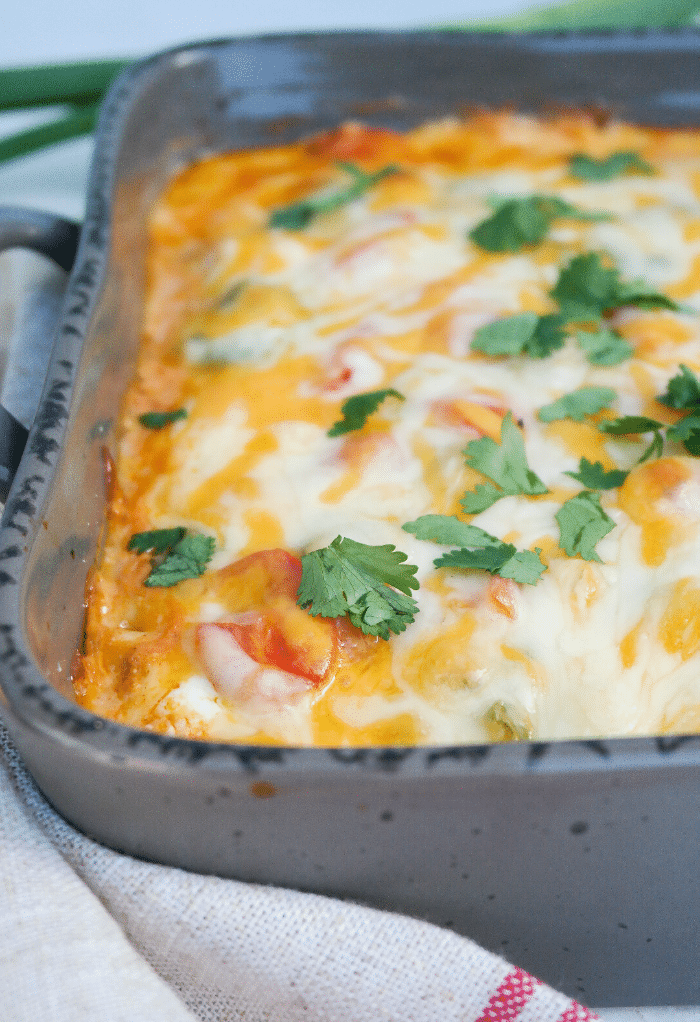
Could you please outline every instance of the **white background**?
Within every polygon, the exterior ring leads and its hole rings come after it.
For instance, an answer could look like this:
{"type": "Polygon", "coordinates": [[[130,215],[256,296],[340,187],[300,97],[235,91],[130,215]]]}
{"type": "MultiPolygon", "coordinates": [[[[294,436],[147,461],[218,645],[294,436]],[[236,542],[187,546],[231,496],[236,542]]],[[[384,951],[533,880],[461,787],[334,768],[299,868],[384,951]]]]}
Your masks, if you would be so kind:
{"type": "Polygon", "coordinates": [[[243,34],[340,28],[377,28],[433,26],[509,14],[529,6],[549,6],[546,0],[431,0],[352,0],[345,4],[316,0],[248,0],[244,3],[218,0],[189,0],[187,4],[173,0],[70,0],[5,0],[2,9],[0,40],[0,66],[7,66],[84,57],[142,55],[151,51],[193,40],[243,34]]]}

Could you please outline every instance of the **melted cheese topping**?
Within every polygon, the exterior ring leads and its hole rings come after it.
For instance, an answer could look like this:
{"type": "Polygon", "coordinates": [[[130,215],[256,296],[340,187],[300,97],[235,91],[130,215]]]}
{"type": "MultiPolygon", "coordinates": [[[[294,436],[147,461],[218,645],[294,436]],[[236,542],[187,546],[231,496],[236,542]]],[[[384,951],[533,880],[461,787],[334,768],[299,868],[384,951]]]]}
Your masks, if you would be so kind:
{"type": "Polygon", "coordinates": [[[220,740],[307,745],[429,744],[700,731],[700,462],[669,446],[664,458],[638,464],[642,442],[602,435],[592,419],[541,423],[536,410],[583,385],[615,388],[615,413],[673,421],[677,415],[655,401],[681,363],[700,369],[700,132],[647,130],[573,115],[542,123],[524,116],[494,113],[424,126],[405,136],[354,125],[295,146],[217,156],[190,167],[172,182],[152,214],[143,341],[135,378],[124,399],[103,553],[89,580],[85,651],[73,676],[78,700],[96,713],[162,733],[220,740]],[[625,278],[639,277],[685,304],[683,313],[619,310],[609,322],[634,346],[633,357],[615,367],[594,367],[572,338],[549,358],[490,358],[469,348],[477,328],[518,311],[554,312],[549,291],[573,255],[601,249],[611,253],[625,278]],[[432,562],[446,548],[417,540],[400,526],[424,514],[460,514],[459,497],[485,479],[463,462],[465,444],[483,435],[497,439],[506,410],[522,425],[529,464],[551,491],[541,497],[507,496],[473,519],[474,524],[522,549],[539,547],[548,569],[537,585],[522,585],[477,571],[436,569],[432,562]],[[369,544],[394,543],[417,566],[419,614],[405,632],[386,641],[364,636],[344,620],[314,619],[295,605],[300,553],[329,544],[338,534],[369,544]],[[516,254],[485,253],[469,240],[469,231],[492,213],[489,198],[554,194],[585,210],[609,210],[609,221],[557,220],[543,243],[516,254]],[[556,512],[580,488],[567,475],[581,459],[632,470],[622,488],[603,492],[601,502],[616,526],[597,546],[601,564],[567,556],[560,548],[556,512]],[[215,537],[216,554],[203,575],[166,589],[144,587],[150,559],[126,550],[132,533],[179,525],[215,537]],[[343,160],[373,172],[393,162],[401,168],[353,200],[296,231],[267,228],[270,210],[349,183],[343,160]],[[581,182],[568,175],[568,159],[579,151],[598,157],[633,149],[657,169],[655,176],[629,174],[604,183],[581,182]],[[360,431],[328,437],[347,396],[394,387],[406,401],[386,400],[360,431]],[[142,427],[139,414],[182,407],[188,415],[159,431],[142,427]]]}

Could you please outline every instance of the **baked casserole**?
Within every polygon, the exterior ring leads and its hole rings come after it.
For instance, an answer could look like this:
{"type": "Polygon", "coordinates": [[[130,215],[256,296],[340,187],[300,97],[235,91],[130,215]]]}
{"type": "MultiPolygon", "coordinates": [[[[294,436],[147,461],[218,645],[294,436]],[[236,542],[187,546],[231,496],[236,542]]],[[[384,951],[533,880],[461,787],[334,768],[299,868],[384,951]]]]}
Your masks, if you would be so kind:
{"type": "Polygon", "coordinates": [[[168,187],[151,213],[143,337],[135,377],[124,398],[116,448],[106,454],[109,500],[103,543],[88,583],[85,640],[72,674],[77,700],[95,714],[165,734],[240,743],[332,746],[469,744],[487,741],[699,732],[700,716],[700,131],[639,128],[579,112],[544,120],[504,111],[426,124],[404,135],[354,123],[289,146],[217,155],[185,169],[168,187]]]}

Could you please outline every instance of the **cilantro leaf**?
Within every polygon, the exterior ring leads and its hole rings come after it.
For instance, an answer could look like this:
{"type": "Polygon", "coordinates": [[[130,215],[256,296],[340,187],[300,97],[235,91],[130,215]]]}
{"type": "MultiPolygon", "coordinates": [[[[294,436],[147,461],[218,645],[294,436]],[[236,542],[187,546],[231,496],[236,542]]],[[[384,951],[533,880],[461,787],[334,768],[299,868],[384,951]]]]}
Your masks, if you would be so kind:
{"type": "Polygon", "coordinates": [[[538,325],[539,318],[536,313],[526,312],[497,320],[482,327],[477,330],[471,343],[471,348],[492,356],[521,354],[533,336],[538,325]]]}
{"type": "Polygon", "coordinates": [[[179,527],[172,528],[151,530],[135,534],[130,538],[127,549],[139,553],[151,552],[155,555],[166,553],[185,537],[186,529],[179,527]]]}
{"type": "Polygon", "coordinates": [[[584,485],[587,489],[596,490],[603,490],[612,489],[622,485],[627,477],[628,472],[616,469],[606,471],[601,462],[590,463],[585,457],[580,460],[578,472],[568,472],[564,473],[584,485]]]}
{"type": "Polygon", "coordinates": [[[371,546],[338,536],[329,546],[302,556],[302,577],[297,596],[297,603],[313,616],[334,617],[347,615],[353,624],[366,633],[388,639],[391,632],[398,633],[414,620],[419,607],[410,594],[411,589],[417,589],[419,584],[414,577],[418,567],[404,563],[407,556],[392,545],[371,546]]]}
{"type": "Polygon", "coordinates": [[[547,570],[547,566],[540,561],[541,548],[537,547],[532,551],[528,550],[517,551],[501,566],[498,573],[501,578],[508,578],[519,583],[536,585],[542,574],[547,570]]]}
{"type": "Polygon", "coordinates": [[[465,547],[496,547],[502,545],[502,541],[491,535],[481,528],[462,521],[453,516],[428,514],[402,526],[404,530],[415,535],[418,540],[432,540],[441,544],[465,547]]]}
{"type": "Polygon", "coordinates": [[[571,558],[579,554],[584,560],[602,562],[595,550],[596,543],[610,532],[616,525],[600,506],[600,495],[589,490],[584,490],[564,503],[555,515],[560,531],[559,545],[571,558]]]}
{"type": "Polygon", "coordinates": [[[204,571],[215,550],[215,541],[213,537],[195,533],[191,533],[186,535],[171,548],[163,560],[155,564],[143,584],[150,587],[170,587],[186,579],[199,577],[204,571]]]}
{"type": "Polygon", "coordinates": [[[616,396],[614,390],[604,387],[582,387],[539,409],[537,415],[541,422],[550,422],[567,418],[579,422],[583,421],[586,415],[591,415],[610,405],[616,396]]]}
{"type": "Polygon", "coordinates": [[[340,167],[354,179],[349,186],[334,192],[323,192],[275,210],[271,214],[268,222],[270,227],[292,230],[300,230],[307,226],[316,216],[334,211],[357,198],[379,181],[388,176],[400,172],[396,165],[389,165],[374,173],[368,174],[355,165],[341,162],[340,167]]]}
{"type": "Polygon", "coordinates": [[[376,411],[380,404],[388,397],[394,397],[402,401],[406,400],[404,396],[394,389],[384,389],[355,395],[346,400],[340,408],[344,418],[334,423],[328,431],[327,436],[333,437],[363,428],[369,416],[376,411]]]}
{"type": "Polygon", "coordinates": [[[502,543],[497,547],[489,546],[470,549],[464,548],[452,550],[435,559],[433,564],[437,567],[445,567],[466,568],[486,570],[495,574],[500,574],[500,570],[516,553],[516,547],[511,544],[502,543]]]}
{"type": "Polygon", "coordinates": [[[183,407],[165,412],[148,412],[141,415],[138,418],[139,423],[146,428],[155,430],[159,430],[176,421],[187,417],[187,411],[183,407]]]}
{"type": "Polygon", "coordinates": [[[616,299],[616,307],[632,305],[644,310],[663,309],[671,311],[681,311],[681,306],[671,298],[650,288],[644,281],[620,282],[616,299]]]}
{"type": "Polygon", "coordinates": [[[436,567],[446,567],[480,569],[523,583],[536,584],[546,567],[539,559],[540,548],[535,551],[517,551],[513,544],[503,542],[480,528],[461,521],[454,516],[426,515],[402,527],[422,540],[431,540],[448,545],[456,544],[461,548],[450,551],[433,560],[436,567]]]}
{"type": "Polygon", "coordinates": [[[482,510],[494,503],[503,496],[521,493],[531,495],[547,493],[547,488],[536,474],[528,466],[523,437],[513,420],[512,413],[508,412],[502,423],[500,444],[488,437],[469,442],[464,452],[466,464],[489,478],[500,490],[495,489],[487,484],[465,494],[461,504],[466,513],[475,513],[467,508],[488,500],[482,510]]]}
{"type": "Polygon", "coordinates": [[[528,197],[507,200],[499,204],[493,215],[480,223],[470,232],[469,237],[481,248],[490,252],[518,252],[524,247],[538,244],[544,239],[553,221],[562,217],[581,219],[609,219],[608,214],[592,213],[581,210],[558,197],[533,195],[528,197]]]}
{"type": "Polygon", "coordinates": [[[682,364],[679,366],[680,372],[668,381],[666,392],[655,399],[668,407],[680,410],[695,408],[700,405],[700,381],[686,365],[682,364]]]}
{"type": "Polygon", "coordinates": [[[559,304],[562,311],[571,320],[598,320],[604,310],[613,306],[619,280],[618,269],[604,266],[598,253],[588,253],[573,258],[568,265],[561,270],[557,283],[550,293],[559,304]]]}
{"type": "Polygon", "coordinates": [[[654,168],[633,151],[621,151],[612,154],[608,157],[600,160],[581,154],[575,154],[570,158],[569,165],[570,173],[580,180],[599,182],[607,182],[627,172],[634,172],[644,174],[654,174],[654,168]]]}
{"type": "Polygon", "coordinates": [[[490,483],[476,485],[474,490],[465,492],[460,502],[461,509],[467,514],[478,514],[490,507],[507,493],[490,483]]]}
{"type": "Polygon", "coordinates": [[[526,312],[495,321],[477,330],[471,343],[471,348],[492,356],[525,354],[542,359],[563,346],[565,321],[557,314],[539,316],[534,313],[526,312]]]}
{"type": "Polygon", "coordinates": [[[557,313],[540,316],[534,333],[525,347],[525,353],[532,357],[541,358],[545,357],[564,346],[566,318],[557,313]]]}
{"type": "Polygon", "coordinates": [[[653,436],[649,445],[638,459],[640,463],[645,461],[654,456],[660,457],[663,452],[663,435],[661,431],[664,427],[664,424],[644,416],[628,416],[616,419],[604,421],[598,424],[598,430],[613,436],[625,436],[653,432],[653,436]]]}
{"type": "Polygon", "coordinates": [[[666,439],[669,441],[682,443],[686,450],[692,455],[696,457],[700,456],[700,414],[691,414],[680,420],[676,424],[669,427],[666,433],[666,439]]]}
{"type": "Polygon", "coordinates": [[[577,341],[586,354],[588,360],[592,365],[609,366],[617,365],[631,356],[634,351],[634,347],[615,331],[604,328],[597,331],[589,332],[580,330],[576,332],[577,341]]]}
{"type": "Polygon", "coordinates": [[[574,321],[598,321],[605,311],[628,305],[635,305],[642,308],[664,308],[677,311],[679,307],[672,299],[651,289],[643,281],[626,282],[621,280],[618,268],[613,265],[604,265],[598,253],[587,253],[573,258],[567,266],[562,269],[557,283],[550,293],[559,304],[563,315],[574,321]]]}
{"type": "Polygon", "coordinates": [[[606,420],[597,424],[600,431],[613,436],[622,436],[645,433],[663,428],[664,424],[650,418],[642,416],[625,416],[610,420],[606,420]]]}

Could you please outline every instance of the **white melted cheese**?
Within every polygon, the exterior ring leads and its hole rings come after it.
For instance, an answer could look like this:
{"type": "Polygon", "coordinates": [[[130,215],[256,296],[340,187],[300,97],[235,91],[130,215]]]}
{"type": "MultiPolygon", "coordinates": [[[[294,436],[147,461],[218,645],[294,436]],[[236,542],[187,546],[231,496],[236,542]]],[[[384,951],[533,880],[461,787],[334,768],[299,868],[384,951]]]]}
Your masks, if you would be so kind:
{"type": "MultiPolygon", "coordinates": [[[[419,611],[414,624],[392,639],[395,692],[390,699],[339,691],[332,706],[337,718],[358,729],[405,712],[418,718],[425,743],[484,741],[488,712],[501,703],[539,739],[657,732],[665,719],[700,704],[700,659],[668,652],[657,637],[672,590],[679,578],[700,579],[700,548],[696,534],[672,547],[658,566],[643,563],[641,530],[606,492],[601,499],[616,528],[596,545],[601,564],[557,555],[537,585],[516,586],[511,617],[489,601],[486,573],[444,572],[444,590],[432,591],[433,559],[449,548],[417,540],[400,526],[434,510],[422,451],[426,444],[440,466],[450,500],[459,498],[464,444],[478,435],[435,417],[440,402],[496,403],[523,423],[528,463],[548,487],[566,491],[551,498],[505,497],[473,519],[473,524],[524,549],[560,538],[555,513],[580,486],[563,473],[577,469],[579,458],[536,413],[539,408],[582,386],[607,386],[615,389],[615,415],[649,414],[630,360],[609,368],[591,365],[573,338],[547,358],[468,358],[477,328],[523,309],[523,294],[539,294],[543,311],[553,308],[548,293],[564,264],[579,251],[608,251],[626,278],[642,278],[650,287],[664,289],[685,279],[700,251],[700,242],[683,239],[688,217],[700,217],[700,202],[677,167],[669,177],[631,175],[603,184],[561,182],[562,172],[550,168],[539,172],[502,171],[462,177],[424,170],[435,197],[433,208],[419,210],[411,223],[399,213],[373,213],[367,195],[332,217],[339,235],[320,251],[292,232],[274,231],[274,253],[283,268],[256,272],[255,281],[286,286],[308,313],[306,319],[287,329],[263,323],[239,328],[211,341],[190,340],[186,355],[191,362],[252,360],[267,366],[283,358],[314,355],[327,370],[345,371],[348,378],[332,391],[311,380],[300,385],[299,395],[337,403],[364,391],[392,386],[406,399],[384,401],[385,441],[355,467],[344,459],[346,437],[331,438],[314,423],[287,419],[270,427],[277,444],[250,468],[254,497],[224,491],[219,503],[227,512],[214,568],[237,560],[249,541],[245,512],[264,509],[279,519],[283,547],[300,553],[329,544],[338,534],[369,544],[393,543],[417,566],[419,611]],[[414,309],[425,289],[482,256],[466,233],[490,213],[489,198],[553,193],[586,210],[610,212],[609,222],[557,221],[550,234],[552,258],[533,259],[530,252],[490,260],[446,295],[448,354],[425,351],[393,370],[403,356],[388,340],[427,327],[436,309],[414,309]],[[418,646],[458,623],[465,606],[476,624],[465,640],[461,681],[443,685],[422,687],[406,680],[406,668],[418,646]],[[623,667],[620,644],[634,628],[640,628],[634,664],[623,667]]],[[[186,422],[173,431],[170,475],[154,482],[147,503],[171,510],[240,455],[253,435],[243,407],[234,404],[221,419],[186,422]]],[[[204,723],[211,733],[243,738],[260,724],[250,706],[233,708],[221,686],[196,675],[175,689],[160,708],[204,723]]],[[[661,393],[681,361],[700,364],[700,328],[693,314],[676,317],[694,336],[658,349],[643,369],[654,393],[661,393]]],[[[265,711],[265,730],[290,744],[310,742],[309,710],[313,697],[307,694],[288,706],[272,705],[265,711]]],[[[691,477],[659,512],[700,523],[700,484],[691,477]]],[[[632,467],[646,443],[610,437],[603,448],[621,468],[632,467]]],[[[649,315],[635,309],[616,313],[611,325],[625,328],[649,315]]],[[[202,607],[201,622],[218,620],[221,607],[202,607]]]]}

